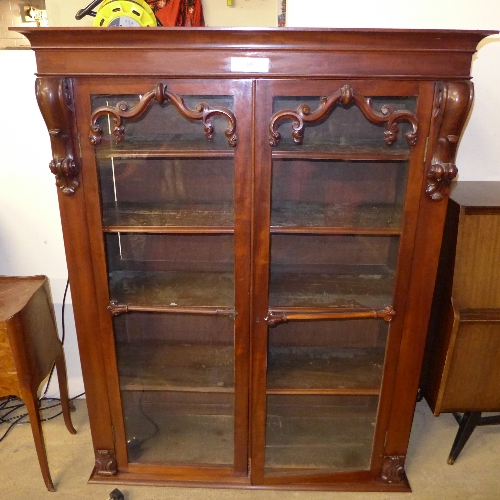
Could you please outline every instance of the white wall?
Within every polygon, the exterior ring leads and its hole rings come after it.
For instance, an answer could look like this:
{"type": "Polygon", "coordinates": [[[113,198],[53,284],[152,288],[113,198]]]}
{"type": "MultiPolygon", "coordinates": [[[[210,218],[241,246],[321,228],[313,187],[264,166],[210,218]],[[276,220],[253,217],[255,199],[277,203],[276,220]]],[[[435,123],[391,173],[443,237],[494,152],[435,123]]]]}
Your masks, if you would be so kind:
{"type": "MultiPolygon", "coordinates": [[[[62,334],[61,315],[62,303],[67,277],[67,272],[54,177],[50,172],[48,165],[51,155],[49,136],[36,102],[34,87],[36,66],[34,53],[30,50],[0,50],[0,93],[3,97],[0,125],[0,150],[2,154],[0,162],[0,275],[27,275],[44,274],[49,276],[60,335],[62,334]]],[[[70,391],[72,395],[79,394],[83,389],[71,300],[69,295],[65,311],[66,327],[65,349],[67,360],[70,391]]],[[[57,383],[53,382],[48,395],[58,395],[57,383]]]]}
{"type": "Polygon", "coordinates": [[[75,14],[81,9],[90,4],[91,0],[45,0],[45,2],[47,13],[48,23],[50,27],[75,26],[92,26],[93,18],[89,16],[85,16],[82,20],[78,21],[75,18],[75,14]]]}
{"type": "MultiPolygon", "coordinates": [[[[371,28],[384,28],[500,30],[500,0],[494,0],[413,0],[385,0],[381,2],[370,0],[352,0],[347,4],[342,5],[331,0],[287,0],[287,27],[371,28]]],[[[462,138],[457,159],[460,180],[493,180],[500,181],[500,142],[497,137],[500,129],[500,35],[495,35],[482,42],[474,59],[472,67],[472,74],[475,87],[475,100],[468,124],[462,138]]]]}
{"type": "Polygon", "coordinates": [[[500,142],[497,137],[500,129],[500,95],[499,90],[500,70],[500,37],[497,35],[484,41],[480,46],[472,66],[472,74],[475,87],[475,99],[469,120],[461,141],[456,163],[459,170],[459,180],[485,180],[500,181],[500,142]]]}
{"type": "Polygon", "coordinates": [[[26,45],[26,39],[21,35],[14,32],[8,31],[8,27],[19,26],[34,26],[36,23],[23,23],[21,15],[21,5],[14,0],[0,0],[0,49],[7,47],[17,47],[23,44],[26,45]]]}
{"type": "Polygon", "coordinates": [[[231,7],[227,6],[227,0],[202,0],[205,20],[207,26],[252,26],[273,27],[277,27],[277,4],[280,0],[233,0],[231,7]]]}
{"type": "Polygon", "coordinates": [[[300,27],[364,28],[410,28],[463,29],[500,29],[500,2],[493,0],[386,0],[382,2],[371,0],[351,0],[347,3],[342,4],[333,0],[287,0],[287,22],[289,26],[300,27]]]}

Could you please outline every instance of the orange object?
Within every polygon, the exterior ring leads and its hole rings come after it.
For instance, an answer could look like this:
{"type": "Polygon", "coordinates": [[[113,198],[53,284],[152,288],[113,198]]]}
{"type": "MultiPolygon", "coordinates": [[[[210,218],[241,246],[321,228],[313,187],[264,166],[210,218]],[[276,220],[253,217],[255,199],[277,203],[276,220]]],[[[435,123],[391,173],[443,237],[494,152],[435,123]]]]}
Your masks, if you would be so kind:
{"type": "Polygon", "coordinates": [[[152,1],[148,0],[148,3],[153,10],[157,18],[163,26],[184,26],[197,27],[205,25],[201,0],[156,0],[152,1]]]}

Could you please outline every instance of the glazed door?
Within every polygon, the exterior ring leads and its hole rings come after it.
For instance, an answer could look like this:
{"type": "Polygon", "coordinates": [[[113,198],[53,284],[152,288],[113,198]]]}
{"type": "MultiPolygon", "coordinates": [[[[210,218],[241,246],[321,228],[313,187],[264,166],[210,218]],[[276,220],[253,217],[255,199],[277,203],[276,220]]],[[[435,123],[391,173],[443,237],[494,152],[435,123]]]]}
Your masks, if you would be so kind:
{"type": "Polygon", "coordinates": [[[116,84],[102,79],[78,84],[77,92],[87,96],[88,107],[78,115],[80,131],[86,123],[91,138],[82,137],[84,163],[96,166],[84,172],[88,219],[91,234],[100,235],[92,244],[103,350],[112,354],[106,360],[107,387],[110,397],[118,466],[122,471],[145,472],[160,467],[165,475],[216,478],[247,475],[248,409],[248,294],[250,287],[250,229],[251,167],[249,163],[250,127],[249,82],[211,81],[206,82],[135,80],[116,84]]]}
{"type": "Polygon", "coordinates": [[[406,82],[390,85],[371,82],[268,82],[258,83],[257,123],[263,124],[257,150],[255,204],[256,233],[253,333],[252,468],[252,481],[256,484],[282,484],[288,481],[309,482],[379,475],[400,338],[402,331],[417,212],[423,176],[422,146],[419,123],[425,110],[418,107],[419,84],[406,82]]]}

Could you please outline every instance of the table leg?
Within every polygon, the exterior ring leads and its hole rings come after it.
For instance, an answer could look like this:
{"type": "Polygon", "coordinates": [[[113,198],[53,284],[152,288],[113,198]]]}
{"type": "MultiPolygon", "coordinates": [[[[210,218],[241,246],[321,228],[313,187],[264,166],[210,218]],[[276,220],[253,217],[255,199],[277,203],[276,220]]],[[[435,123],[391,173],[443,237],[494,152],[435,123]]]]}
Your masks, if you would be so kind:
{"type": "Polygon", "coordinates": [[[71,419],[70,410],[70,406],[68,390],[67,378],[66,365],[65,361],[64,354],[61,347],[61,353],[56,357],[55,362],[57,372],[61,404],[62,411],[66,427],[71,434],[76,434],[76,431],[73,426],[71,419]]]}
{"type": "Polygon", "coordinates": [[[30,394],[23,398],[25,404],[29,415],[34,440],[42,475],[46,486],[49,491],[55,491],[50,474],[47,457],[43,434],[39,410],[39,402],[36,394],[30,394]]]}
{"type": "Polygon", "coordinates": [[[463,415],[459,423],[459,428],[447,461],[451,466],[455,462],[470,436],[479,422],[481,417],[481,412],[465,412],[463,415]]]}

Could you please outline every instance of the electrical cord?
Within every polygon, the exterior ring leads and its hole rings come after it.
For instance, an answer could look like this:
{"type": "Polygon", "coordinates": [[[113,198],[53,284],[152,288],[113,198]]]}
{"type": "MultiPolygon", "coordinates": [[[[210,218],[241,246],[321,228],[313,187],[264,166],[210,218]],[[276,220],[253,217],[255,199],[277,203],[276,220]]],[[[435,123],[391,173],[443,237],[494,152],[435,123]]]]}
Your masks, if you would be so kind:
{"type": "MultiPolygon", "coordinates": [[[[62,304],[62,312],[61,317],[62,331],[61,342],[64,347],[65,339],[65,308],[67,293],[69,285],[69,278],[67,281],[65,288],[62,304]]],[[[53,364],[45,388],[44,392],[41,397],[40,400],[44,399],[48,391],[55,368],[55,364],[53,364]]]]}
{"type": "Polygon", "coordinates": [[[141,451],[142,445],[157,435],[160,431],[158,424],[146,413],[143,407],[143,403],[144,389],[141,393],[138,406],[141,413],[146,419],[153,427],[153,432],[148,436],[142,439],[135,436],[129,437],[126,444],[128,452],[131,456],[137,458],[141,451]]]}
{"type": "MultiPolygon", "coordinates": [[[[22,400],[15,396],[8,396],[6,400],[0,402],[0,425],[5,424],[11,424],[0,438],[1,443],[16,424],[27,424],[30,420],[25,420],[28,415],[26,412],[15,414],[25,406],[22,400]]],[[[39,411],[45,411],[60,406],[60,398],[45,398],[51,381],[55,366],[53,365],[49,375],[47,383],[43,394],[39,399],[39,411]],[[59,401],[59,403],[51,404],[54,401],[59,401]],[[43,406],[45,402],[50,404],[43,406]]],[[[66,284],[62,305],[62,336],[61,341],[64,346],[65,339],[65,308],[66,300],[69,284],[69,278],[66,284]]],[[[51,420],[61,415],[62,411],[40,420],[43,422],[51,420]]],[[[83,396],[85,392],[74,397],[69,400],[71,402],[83,396]]]]}
{"type": "MultiPolygon", "coordinates": [[[[0,412],[5,411],[7,412],[0,415],[0,425],[10,423],[8,428],[0,438],[1,443],[16,424],[27,424],[31,422],[28,420],[24,420],[28,415],[28,413],[23,413],[9,417],[8,416],[25,407],[25,406],[21,399],[17,397],[9,396],[7,400],[0,404],[0,412]],[[16,403],[12,406],[6,406],[10,403],[16,403]]],[[[60,403],[55,404],[50,404],[47,406],[40,406],[38,410],[45,411],[54,408],[59,407],[60,403]]],[[[53,415],[41,419],[42,422],[51,420],[61,415],[63,411],[61,411],[53,415]]],[[[86,393],[82,393],[70,399],[71,402],[83,396],[86,393]]],[[[60,398],[52,398],[44,400],[50,403],[53,401],[60,401],[60,398]]]]}

